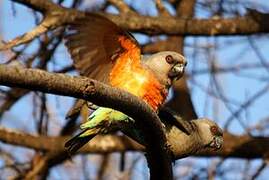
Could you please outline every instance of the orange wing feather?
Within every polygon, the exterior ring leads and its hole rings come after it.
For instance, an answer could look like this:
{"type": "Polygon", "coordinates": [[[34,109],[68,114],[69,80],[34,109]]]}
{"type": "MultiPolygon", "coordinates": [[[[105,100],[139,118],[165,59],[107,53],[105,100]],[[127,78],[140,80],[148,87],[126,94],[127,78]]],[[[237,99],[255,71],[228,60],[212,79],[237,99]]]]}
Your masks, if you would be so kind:
{"type": "Polygon", "coordinates": [[[143,67],[140,61],[141,52],[138,43],[132,35],[122,29],[111,21],[100,15],[92,13],[89,13],[72,23],[69,28],[68,35],[65,37],[66,41],[66,45],[70,53],[76,67],[82,75],[110,84],[115,87],[123,89],[143,99],[155,110],[163,103],[167,95],[164,87],[159,82],[151,71],[143,67]]]}
{"type": "Polygon", "coordinates": [[[124,36],[120,36],[118,40],[121,44],[121,45],[126,51],[120,55],[117,59],[115,64],[110,74],[110,82],[112,86],[120,88],[125,90],[141,98],[145,101],[156,111],[163,103],[167,95],[165,88],[161,85],[152,72],[142,66],[140,62],[140,49],[129,39],[124,36]]]}

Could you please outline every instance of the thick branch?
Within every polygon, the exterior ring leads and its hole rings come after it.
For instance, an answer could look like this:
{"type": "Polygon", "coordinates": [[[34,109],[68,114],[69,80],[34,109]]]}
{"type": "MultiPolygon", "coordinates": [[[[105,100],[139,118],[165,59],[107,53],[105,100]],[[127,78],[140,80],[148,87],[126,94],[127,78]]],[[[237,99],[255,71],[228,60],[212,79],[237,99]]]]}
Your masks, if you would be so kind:
{"type": "Polygon", "coordinates": [[[94,80],[88,78],[78,77],[72,77],[63,74],[49,73],[42,70],[18,68],[17,66],[5,65],[0,65],[0,84],[14,87],[25,88],[46,93],[50,93],[78,98],[90,101],[98,105],[108,107],[119,110],[136,119],[136,123],[143,133],[146,143],[146,147],[148,154],[148,160],[151,172],[151,178],[158,177],[166,179],[171,177],[171,161],[166,144],[166,139],[164,131],[160,121],[156,113],[145,103],[129,93],[106,85],[94,80]]]}
{"type": "MultiPolygon", "coordinates": [[[[246,35],[258,33],[265,33],[269,32],[269,22],[267,21],[269,14],[266,14],[255,12],[255,15],[251,15],[243,17],[230,18],[222,19],[224,18],[212,19],[196,19],[180,17],[161,16],[157,17],[143,16],[133,13],[122,13],[121,15],[103,14],[120,26],[130,31],[141,32],[148,34],[185,35],[201,36],[224,35],[246,35]]],[[[75,18],[86,15],[84,13],[76,10],[64,8],[47,0],[12,0],[25,5],[35,10],[39,11],[43,14],[44,18],[41,24],[25,34],[16,38],[4,45],[0,45],[0,51],[8,49],[30,41],[42,34],[48,31],[67,24],[73,22],[75,18]]]]}
{"type": "MultiPolygon", "coordinates": [[[[41,136],[37,136],[29,134],[16,131],[12,131],[5,128],[0,127],[0,140],[6,143],[25,147],[37,150],[43,151],[47,151],[62,152],[66,150],[64,146],[65,142],[71,137],[69,136],[59,136],[55,137],[41,136]]],[[[96,137],[86,145],[80,149],[79,153],[100,153],[121,152],[131,150],[139,151],[144,150],[143,146],[128,138],[124,136],[117,136],[109,135],[103,136],[101,135],[96,137]]]]}
{"type": "MultiPolygon", "coordinates": [[[[269,22],[267,21],[269,14],[265,14],[257,12],[256,11],[255,15],[250,15],[241,17],[229,18],[200,19],[167,17],[157,17],[141,16],[137,14],[127,14],[115,15],[107,14],[106,16],[122,27],[129,30],[142,32],[150,34],[156,34],[179,35],[203,35],[207,36],[216,35],[246,35],[258,33],[265,33],[269,32],[269,22]]],[[[44,4],[51,4],[46,0],[13,0],[26,5],[37,10],[41,9],[48,12],[56,9],[59,10],[61,6],[56,6],[50,5],[44,6],[44,4]]],[[[76,16],[83,15],[78,11],[74,15],[74,11],[62,8],[61,11],[66,13],[68,12],[72,14],[71,18],[65,18],[60,21],[66,21],[65,23],[72,21],[73,17],[76,16]]]]}
{"type": "Polygon", "coordinates": [[[123,14],[119,16],[117,15],[106,15],[120,26],[131,31],[142,32],[149,34],[156,34],[179,35],[206,36],[221,35],[246,35],[258,33],[264,33],[269,32],[269,24],[266,20],[267,17],[268,19],[268,15],[260,15],[260,19],[255,19],[250,16],[222,19],[224,18],[214,19],[188,19],[169,17],[154,17],[135,15],[129,15],[127,16],[123,14]]]}
{"type": "MultiPolygon", "coordinates": [[[[201,157],[214,157],[212,156],[226,157],[245,158],[249,159],[258,158],[262,158],[269,154],[269,138],[263,137],[251,137],[247,135],[238,136],[228,133],[224,133],[224,146],[221,151],[213,152],[199,152],[190,155],[201,157]]],[[[36,136],[16,131],[11,131],[4,128],[0,128],[0,140],[7,143],[20,146],[27,147],[33,149],[44,151],[48,151],[56,153],[63,152],[64,150],[64,144],[69,137],[65,136],[58,137],[36,136]]],[[[114,152],[135,151],[144,151],[144,147],[138,144],[134,141],[124,136],[104,135],[106,136],[97,136],[89,143],[78,152],[81,153],[110,153],[114,152]]],[[[174,154],[175,158],[181,156],[180,154],[174,154]]],[[[174,146],[182,146],[179,142],[177,145],[171,145],[174,146]]],[[[172,140],[170,140],[168,139],[169,142],[176,142],[172,140]]]]}

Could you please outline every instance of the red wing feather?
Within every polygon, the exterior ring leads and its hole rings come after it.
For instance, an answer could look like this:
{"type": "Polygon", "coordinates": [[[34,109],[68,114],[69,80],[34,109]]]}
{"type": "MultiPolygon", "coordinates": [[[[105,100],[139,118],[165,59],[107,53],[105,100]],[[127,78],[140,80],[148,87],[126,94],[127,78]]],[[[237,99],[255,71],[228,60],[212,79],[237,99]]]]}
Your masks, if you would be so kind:
{"type": "MultiPolygon", "coordinates": [[[[139,46],[137,42],[130,34],[119,27],[111,21],[104,17],[100,15],[92,13],[88,13],[82,18],[78,19],[73,23],[72,23],[68,29],[68,34],[65,38],[66,40],[66,46],[71,56],[74,61],[74,65],[81,75],[87,76],[94,79],[107,83],[109,83],[109,75],[112,70],[115,63],[120,56],[127,53],[131,56],[133,55],[127,52],[136,48],[135,52],[140,54],[140,50],[139,46]]],[[[130,59],[137,60],[137,58],[130,57],[130,59]]]]}

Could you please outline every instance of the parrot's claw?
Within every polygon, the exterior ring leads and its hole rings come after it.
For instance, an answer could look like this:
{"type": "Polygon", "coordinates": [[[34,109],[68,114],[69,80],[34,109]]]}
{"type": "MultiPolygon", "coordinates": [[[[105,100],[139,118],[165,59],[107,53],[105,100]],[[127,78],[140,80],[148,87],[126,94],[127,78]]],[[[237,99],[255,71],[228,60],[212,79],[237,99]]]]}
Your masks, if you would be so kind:
{"type": "Polygon", "coordinates": [[[170,123],[174,124],[176,127],[184,132],[188,135],[190,135],[194,130],[194,128],[191,122],[183,119],[178,114],[167,108],[162,108],[159,112],[159,114],[158,114],[161,119],[164,120],[170,121],[170,123]]]}
{"type": "Polygon", "coordinates": [[[194,128],[192,125],[192,123],[186,120],[183,120],[180,116],[176,115],[173,115],[174,119],[175,117],[176,122],[175,126],[176,126],[180,129],[184,128],[183,129],[183,131],[187,134],[189,135],[193,132],[194,128]]]}
{"type": "Polygon", "coordinates": [[[91,102],[87,102],[87,107],[92,110],[96,110],[100,107],[96,105],[91,102]]]}

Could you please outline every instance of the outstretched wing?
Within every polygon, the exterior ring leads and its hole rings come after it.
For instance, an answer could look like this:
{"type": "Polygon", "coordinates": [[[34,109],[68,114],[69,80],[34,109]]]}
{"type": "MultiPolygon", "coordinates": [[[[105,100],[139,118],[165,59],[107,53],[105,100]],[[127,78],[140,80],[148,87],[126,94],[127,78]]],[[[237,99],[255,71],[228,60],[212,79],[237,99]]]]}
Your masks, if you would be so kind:
{"type": "Polygon", "coordinates": [[[79,71],[81,75],[86,76],[109,84],[109,75],[112,70],[115,63],[122,55],[128,53],[129,56],[133,56],[129,53],[132,49],[132,53],[136,53],[134,58],[130,57],[134,61],[140,61],[140,58],[136,58],[138,53],[140,57],[141,50],[137,42],[133,36],[119,27],[111,21],[104,17],[100,15],[92,13],[88,13],[85,17],[78,19],[73,23],[69,27],[67,32],[68,34],[65,38],[67,43],[65,43],[72,58],[73,59],[75,68],[79,71]]]}

